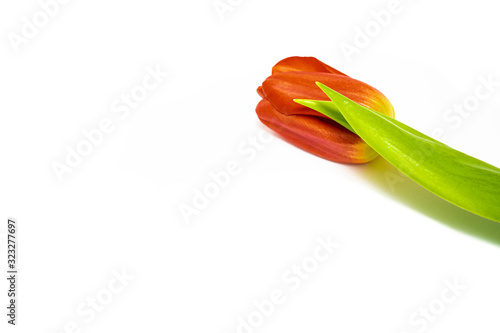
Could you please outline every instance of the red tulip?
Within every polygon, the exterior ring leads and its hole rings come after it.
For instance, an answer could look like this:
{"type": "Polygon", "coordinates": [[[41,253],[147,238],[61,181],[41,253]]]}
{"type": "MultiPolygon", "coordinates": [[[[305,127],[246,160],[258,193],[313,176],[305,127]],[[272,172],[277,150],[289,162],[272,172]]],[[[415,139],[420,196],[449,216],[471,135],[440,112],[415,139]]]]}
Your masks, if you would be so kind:
{"type": "Polygon", "coordinates": [[[289,142],[307,151],[329,160],[345,163],[364,163],[372,160],[379,155],[363,141],[360,137],[334,121],[318,112],[294,102],[294,99],[311,99],[329,101],[328,97],[317,87],[316,82],[320,82],[358,103],[364,106],[394,118],[394,110],[388,99],[376,89],[360,81],[353,79],[318,60],[312,57],[290,57],[279,62],[273,67],[271,76],[267,78],[257,90],[262,99],[257,106],[256,112],[260,120],[267,126],[278,133],[289,142]]]}

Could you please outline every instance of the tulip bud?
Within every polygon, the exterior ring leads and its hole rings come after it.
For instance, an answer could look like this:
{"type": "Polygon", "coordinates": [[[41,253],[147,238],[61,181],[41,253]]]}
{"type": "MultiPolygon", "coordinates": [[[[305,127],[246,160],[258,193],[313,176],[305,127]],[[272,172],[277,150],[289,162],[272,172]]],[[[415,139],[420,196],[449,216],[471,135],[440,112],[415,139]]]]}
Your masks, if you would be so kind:
{"type": "Polygon", "coordinates": [[[255,110],[260,120],[267,126],[278,133],[289,142],[307,151],[329,160],[345,163],[364,163],[372,160],[379,155],[363,141],[359,136],[322,114],[307,107],[294,102],[294,99],[309,99],[329,101],[328,97],[318,88],[315,82],[319,81],[359,104],[394,118],[393,108],[387,98],[374,88],[360,81],[353,79],[331,67],[312,57],[291,57],[278,62],[273,68],[272,73],[257,90],[262,99],[255,110]]]}

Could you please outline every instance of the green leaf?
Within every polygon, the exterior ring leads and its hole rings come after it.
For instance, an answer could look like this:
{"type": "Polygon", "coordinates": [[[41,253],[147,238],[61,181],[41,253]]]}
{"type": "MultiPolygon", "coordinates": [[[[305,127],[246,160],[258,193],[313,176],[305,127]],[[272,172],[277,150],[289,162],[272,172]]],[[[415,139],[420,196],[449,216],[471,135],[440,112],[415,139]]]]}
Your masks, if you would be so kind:
{"type": "Polygon", "coordinates": [[[492,165],[458,151],[436,140],[425,135],[402,123],[381,113],[362,106],[324,85],[317,83],[332,101],[331,110],[324,113],[318,108],[319,112],[328,115],[339,111],[352,128],[364,141],[389,162],[410,178],[425,188],[457,206],[481,216],[495,221],[500,222],[500,169],[492,165]]]}
{"type": "Polygon", "coordinates": [[[341,112],[336,107],[334,102],[328,101],[320,101],[301,99],[294,99],[294,102],[310,108],[321,113],[330,118],[351,131],[351,132],[356,133],[350,125],[345,119],[341,112]]]}

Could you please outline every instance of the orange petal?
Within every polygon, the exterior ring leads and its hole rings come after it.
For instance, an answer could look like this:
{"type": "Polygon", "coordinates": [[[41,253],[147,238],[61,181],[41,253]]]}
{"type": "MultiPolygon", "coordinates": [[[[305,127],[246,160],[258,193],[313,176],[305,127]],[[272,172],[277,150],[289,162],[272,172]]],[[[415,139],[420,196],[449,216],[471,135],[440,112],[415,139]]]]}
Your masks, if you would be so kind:
{"type": "Polygon", "coordinates": [[[394,110],[388,99],[380,92],[376,89],[365,83],[351,78],[347,76],[328,73],[300,72],[285,72],[271,75],[263,82],[259,95],[264,96],[273,106],[276,110],[285,115],[313,115],[318,117],[327,118],[327,117],[313,110],[298,104],[293,101],[293,99],[307,99],[324,100],[329,101],[328,97],[317,87],[316,82],[318,81],[324,84],[349,98],[357,103],[390,116],[394,118],[394,110]]]}
{"type": "Polygon", "coordinates": [[[262,123],[278,133],[285,139],[291,143],[307,151],[332,161],[344,163],[364,163],[372,160],[379,155],[374,151],[358,136],[343,127],[331,119],[320,118],[306,115],[292,115],[286,116],[276,110],[268,100],[264,99],[258,103],[256,110],[258,116],[262,123]]]}
{"type": "Polygon", "coordinates": [[[257,88],[257,92],[258,94],[261,98],[265,98],[264,92],[263,91],[262,86],[260,86],[257,88]]]}
{"type": "Polygon", "coordinates": [[[343,73],[324,63],[313,57],[301,57],[296,56],[292,57],[286,58],[280,61],[274,66],[272,70],[272,74],[287,72],[301,71],[310,72],[319,72],[332,73],[346,76],[343,73]]]}

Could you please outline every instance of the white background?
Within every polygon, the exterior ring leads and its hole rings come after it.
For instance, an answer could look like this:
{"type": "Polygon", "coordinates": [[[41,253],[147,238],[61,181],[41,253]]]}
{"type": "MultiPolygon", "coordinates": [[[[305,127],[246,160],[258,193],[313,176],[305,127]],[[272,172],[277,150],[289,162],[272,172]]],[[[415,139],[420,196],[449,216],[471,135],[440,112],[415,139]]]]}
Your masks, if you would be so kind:
{"type": "Polygon", "coordinates": [[[387,9],[391,1],[296,1],[232,0],[232,9],[219,16],[211,1],[97,0],[69,1],[37,33],[16,48],[10,40],[42,9],[36,0],[22,0],[0,4],[2,39],[0,46],[1,251],[2,272],[6,263],[5,237],[7,217],[17,218],[19,246],[18,327],[6,325],[7,283],[1,278],[1,332],[238,332],[239,316],[245,320],[257,310],[253,302],[267,300],[274,289],[284,291],[286,299],[254,328],[239,328],[239,332],[498,332],[500,304],[500,225],[460,210],[404,179],[392,188],[383,175],[394,170],[382,158],[363,166],[336,164],[307,153],[278,138],[252,149],[247,138],[272,133],[260,124],[254,110],[260,99],[255,90],[278,60],[292,55],[313,56],[385,93],[395,107],[396,118],[429,135],[439,127],[446,133],[445,143],[499,167],[500,85],[454,128],[444,117],[448,110],[473,95],[483,77],[500,82],[498,7],[492,1],[401,1],[399,11],[348,59],[341,49],[342,42],[354,45],[357,33],[376,22],[372,13],[387,9]],[[54,162],[65,163],[68,146],[74,148],[85,138],[81,131],[95,129],[104,118],[112,119],[115,128],[60,182],[53,168],[54,162]],[[234,159],[242,171],[187,223],[178,210],[182,204],[191,205],[196,192],[211,182],[210,173],[221,171],[234,159]],[[113,102],[142,83],[149,65],[169,74],[125,120],[113,111],[113,102]],[[294,292],[283,277],[294,266],[311,259],[319,238],[337,240],[341,245],[294,292]],[[96,295],[107,302],[92,318],[77,313],[96,295]],[[118,271],[134,277],[115,295],[106,291],[118,271]],[[448,304],[441,301],[448,280],[467,287],[448,304]],[[439,314],[419,324],[410,321],[420,309],[432,306],[439,314]]]}

